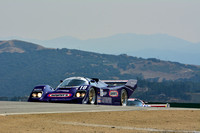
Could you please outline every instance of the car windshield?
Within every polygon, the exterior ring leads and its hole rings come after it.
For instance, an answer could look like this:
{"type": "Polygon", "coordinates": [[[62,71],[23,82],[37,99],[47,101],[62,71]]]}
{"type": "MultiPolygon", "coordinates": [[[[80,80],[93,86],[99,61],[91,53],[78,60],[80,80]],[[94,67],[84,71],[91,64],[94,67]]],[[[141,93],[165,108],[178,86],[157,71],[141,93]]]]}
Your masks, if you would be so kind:
{"type": "Polygon", "coordinates": [[[87,80],[82,79],[80,78],[81,79],[77,78],[68,78],[70,79],[66,79],[57,87],[64,87],[73,86],[77,86],[88,85],[88,84],[87,80]]]}

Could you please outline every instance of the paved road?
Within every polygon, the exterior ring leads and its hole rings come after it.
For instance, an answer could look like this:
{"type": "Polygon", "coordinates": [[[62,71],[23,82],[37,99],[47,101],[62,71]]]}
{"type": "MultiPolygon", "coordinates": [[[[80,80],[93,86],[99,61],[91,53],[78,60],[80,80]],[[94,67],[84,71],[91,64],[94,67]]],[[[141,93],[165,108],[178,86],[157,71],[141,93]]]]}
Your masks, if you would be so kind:
{"type": "MultiPolygon", "coordinates": [[[[0,115],[6,115],[25,114],[31,114],[50,113],[62,113],[81,112],[93,112],[112,111],[122,111],[141,110],[158,110],[158,108],[151,108],[137,107],[125,106],[127,107],[117,106],[111,106],[93,105],[75,104],[57,103],[45,103],[27,102],[16,102],[4,101],[0,101],[0,115]]],[[[159,108],[159,110],[174,109],[176,108],[159,108]]]]}

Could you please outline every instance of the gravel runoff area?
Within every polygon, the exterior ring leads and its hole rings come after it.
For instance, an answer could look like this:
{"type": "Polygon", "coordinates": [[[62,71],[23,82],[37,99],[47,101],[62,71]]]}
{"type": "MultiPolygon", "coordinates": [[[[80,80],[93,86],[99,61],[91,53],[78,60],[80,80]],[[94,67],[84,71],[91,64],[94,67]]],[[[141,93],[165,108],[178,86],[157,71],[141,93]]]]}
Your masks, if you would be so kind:
{"type": "Polygon", "coordinates": [[[70,132],[74,133],[78,132],[89,133],[133,133],[137,132],[140,133],[156,132],[165,133],[171,132],[190,133],[200,133],[200,110],[184,109],[186,110],[146,110],[124,111],[100,112],[87,112],[65,113],[32,114],[4,115],[0,115],[0,132],[3,133],[48,133],[54,132],[55,133],[66,133],[70,132]]]}

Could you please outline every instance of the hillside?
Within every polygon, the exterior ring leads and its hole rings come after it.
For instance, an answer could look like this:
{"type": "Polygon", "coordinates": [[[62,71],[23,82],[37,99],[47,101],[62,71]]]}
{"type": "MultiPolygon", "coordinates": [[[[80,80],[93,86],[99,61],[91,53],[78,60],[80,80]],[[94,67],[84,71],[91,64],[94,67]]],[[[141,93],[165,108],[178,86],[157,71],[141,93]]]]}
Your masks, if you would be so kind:
{"type": "Polygon", "coordinates": [[[16,40],[12,40],[10,41],[0,41],[0,53],[8,52],[9,53],[19,53],[30,52],[44,49],[47,49],[42,46],[36,44],[20,41],[16,40]]]}
{"type": "Polygon", "coordinates": [[[192,65],[186,65],[175,62],[168,62],[155,59],[144,59],[125,55],[125,54],[116,56],[114,55],[101,54],[77,50],[67,49],[66,48],[60,49],[48,49],[38,45],[21,41],[13,40],[11,41],[1,41],[0,44],[0,84],[0,97],[7,96],[21,96],[28,95],[34,86],[40,84],[48,84],[54,87],[58,84],[60,79],[63,79],[67,77],[74,76],[97,77],[101,79],[129,79],[134,78],[147,79],[154,82],[163,82],[167,80],[180,81],[193,81],[200,82],[200,67],[192,65]]]}
{"type": "Polygon", "coordinates": [[[15,37],[10,37],[17,39],[35,43],[46,47],[55,48],[64,48],[84,50],[88,51],[101,53],[108,54],[112,54],[116,55],[124,53],[129,55],[134,56],[145,58],[156,58],[167,61],[173,61],[180,62],[186,64],[193,64],[200,65],[200,59],[199,61],[200,53],[200,43],[196,43],[192,42],[179,38],[165,34],[154,34],[150,35],[140,34],[126,33],[128,34],[118,34],[111,36],[100,38],[89,39],[85,40],[81,40],[73,37],[67,36],[57,38],[49,40],[39,40],[23,38],[15,37]]]}

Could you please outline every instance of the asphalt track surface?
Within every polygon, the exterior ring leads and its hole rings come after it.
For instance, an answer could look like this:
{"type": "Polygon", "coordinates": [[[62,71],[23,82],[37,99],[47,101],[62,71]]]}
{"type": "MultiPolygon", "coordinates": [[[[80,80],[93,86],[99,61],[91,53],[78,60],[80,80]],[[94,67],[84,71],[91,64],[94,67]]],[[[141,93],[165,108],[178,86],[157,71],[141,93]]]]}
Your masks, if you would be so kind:
{"type": "Polygon", "coordinates": [[[57,113],[64,113],[83,112],[95,112],[114,111],[124,111],[143,110],[191,110],[193,109],[175,108],[156,108],[142,107],[124,106],[112,106],[94,105],[76,104],[58,103],[48,103],[30,102],[16,102],[4,101],[0,101],[0,115],[9,115],[28,114],[38,114],[57,113]]]}
{"type": "MultiPolygon", "coordinates": [[[[200,109],[182,108],[163,108],[143,107],[123,106],[113,106],[93,105],[77,104],[57,103],[49,103],[29,102],[18,102],[4,101],[0,101],[0,116],[14,115],[33,114],[43,114],[62,113],[70,113],[89,112],[101,112],[120,111],[125,111],[144,110],[198,110],[200,109]]],[[[66,121],[68,122],[62,122],[58,124],[65,125],[70,125],[88,127],[94,128],[96,127],[107,128],[109,129],[114,127],[117,129],[129,130],[134,131],[138,131],[157,132],[164,132],[168,133],[175,132],[196,133],[200,133],[200,131],[171,130],[166,130],[150,128],[145,128],[129,127],[125,126],[107,125],[97,124],[85,123],[66,121]]]]}

